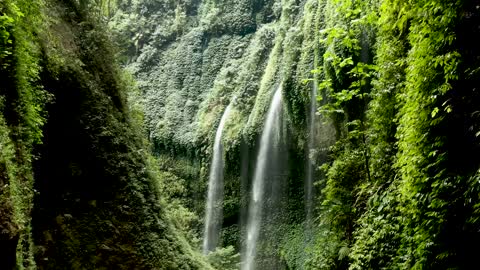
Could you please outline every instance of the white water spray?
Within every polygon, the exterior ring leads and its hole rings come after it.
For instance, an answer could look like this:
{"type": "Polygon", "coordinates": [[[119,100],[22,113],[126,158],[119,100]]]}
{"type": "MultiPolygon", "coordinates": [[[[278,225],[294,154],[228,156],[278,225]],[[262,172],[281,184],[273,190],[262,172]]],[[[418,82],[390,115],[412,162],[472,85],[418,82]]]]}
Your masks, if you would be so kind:
{"type": "Polygon", "coordinates": [[[268,155],[276,145],[275,143],[279,140],[281,121],[282,103],[282,87],[279,86],[274,95],[268,111],[266,120],[260,143],[260,147],[257,159],[253,181],[253,188],[249,208],[247,227],[247,234],[246,249],[243,255],[242,270],[255,270],[254,263],[257,251],[256,249],[260,230],[262,215],[262,208],[264,205],[264,192],[265,180],[267,172],[267,167],[268,161],[272,158],[268,155]]]}
{"type": "Polygon", "coordinates": [[[206,207],[206,213],[204,229],[203,250],[204,256],[217,247],[220,236],[220,232],[223,216],[223,193],[224,185],[223,181],[224,175],[224,163],[223,154],[222,135],[225,123],[228,118],[232,106],[231,102],[225,110],[218,127],[216,133],[213,151],[213,157],[210,170],[208,188],[208,195],[206,207]]]}

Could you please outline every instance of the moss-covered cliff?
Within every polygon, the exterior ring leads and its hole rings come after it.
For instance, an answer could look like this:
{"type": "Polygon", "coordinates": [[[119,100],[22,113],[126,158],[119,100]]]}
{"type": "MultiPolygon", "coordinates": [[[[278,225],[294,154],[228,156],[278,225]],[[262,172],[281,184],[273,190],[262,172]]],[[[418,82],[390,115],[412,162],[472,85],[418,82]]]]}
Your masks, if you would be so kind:
{"type": "Polygon", "coordinates": [[[119,44],[132,49],[124,52],[128,69],[134,73],[139,82],[139,87],[143,93],[147,126],[152,140],[160,150],[184,152],[193,149],[204,149],[196,155],[205,154],[215,131],[216,124],[226,106],[235,95],[236,110],[229,123],[228,133],[225,140],[233,143],[232,147],[237,147],[243,135],[251,142],[254,135],[258,133],[275,86],[282,82],[288,83],[285,92],[289,100],[288,104],[292,120],[297,127],[305,126],[306,108],[309,101],[309,86],[302,81],[312,78],[311,72],[314,68],[315,49],[318,45],[314,29],[318,29],[321,15],[317,1],[230,1],[219,3],[215,1],[181,1],[177,3],[166,1],[134,1],[131,6],[125,1],[110,22],[119,44]]]}
{"type": "Polygon", "coordinates": [[[253,268],[262,269],[474,269],[480,228],[480,146],[479,79],[480,53],[478,43],[470,38],[480,31],[480,4],[475,0],[430,1],[364,0],[85,0],[5,0],[0,3],[0,262],[7,269],[239,269],[239,258],[245,262],[249,206],[262,203],[253,268]],[[214,136],[226,106],[232,107],[223,131],[224,188],[221,248],[204,256],[199,255],[208,178],[212,160],[214,136]],[[264,128],[273,93],[281,88],[272,138],[262,166],[256,164],[264,128]],[[255,172],[260,167],[263,171],[261,196],[252,192],[255,172]]]}
{"type": "MultiPolygon", "coordinates": [[[[234,103],[226,123],[223,139],[226,150],[226,195],[224,201],[224,245],[235,245],[239,251],[244,241],[242,224],[245,220],[246,209],[249,197],[248,192],[255,165],[259,136],[263,128],[265,116],[275,89],[282,83],[288,132],[287,149],[288,161],[286,170],[288,186],[281,195],[284,209],[283,225],[277,224],[274,248],[266,246],[265,250],[278,259],[279,251],[288,232],[304,221],[304,184],[307,149],[307,128],[311,90],[319,47],[318,38],[323,16],[321,3],[317,1],[241,1],[154,1],[135,1],[128,5],[128,1],[120,2],[119,9],[108,23],[116,35],[119,46],[130,49],[124,51],[126,69],[134,74],[141,92],[140,97],[144,107],[146,126],[156,154],[166,159],[181,160],[179,164],[169,163],[169,167],[164,167],[185,180],[190,189],[185,196],[199,216],[203,216],[208,172],[216,128],[227,105],[234,103]],[[198,172],[185,175],[185,171],[198,172]]],[[[321,151],[313,152],[313,159],[326,158],[325,152],[335,139],[335,131],[329,119],[318,119],[316,140],[321,151]]]]}
{"type": "MultiPolygon", "coordinates": [[[[276,86],[287,80],[294,81],[285,91],[293,101],[290,109],[296,112],[289,121],[295,121],[296,126],[302,127],[306,126],[305,117],[297,115],[306,113],[305,108],[309,93],[309,86],[301,84],[302,79],[309,78],[313,63],[312,37],[308,41],[306,37],[311,32],[304,30],[315,25],[313,19],[306,23],[300,21],[303,4],[292,1],[283,6],[273,1],[228,1],[220,3],[216,1],[189,1],[172,3],[165,1],[150,3],[139,1],[130,6],[120,4],[120,9],[110,21],[110,27],[119,34],[119,45],[129,41],[134,50],[127,51],[127,67],[135,76],[142,94],[147,129],[158,154],[194,160],[192,169],[200,172],[193,178],[187,179],[193,194],[189,198],[198,197],[203,202],[214,133],[223,112],[229,102],[235,102],[226,126],[224,140],[227,147],[228,186],[227,213],[226,219],[230,225],[237,225],[240,206],[240,155],[242,143],[249,145],[251,154],[250,159],[253,167],[256,140],[263,124],[263,119],[276,86]],[[296,43],[305,38],[303,55],[300,49],[289,46],[287,42],[296,43]],[[296,61],[301,58],[303,62],[297,69],[296,61]],[[139,34],[131,29],[142,29],[139,34]],[[301,75],[293,76],[297,71],[301,75]],[[292,87],[300,88],[293,91],[292,87]]],[[[302,155],[303,137],[292,130],[300,147],[291,147],[302,155]]],[[[316,11],[315,7],[309,7],[310,16],[316,11]]],[[[201,202],[198,209],[201,216],[203,210],[201,202]]]]}
{"type": "Polygon", "coordinates": [[[93,3],[85,1],[12,1],[0,2],[1,67],[0,168],[0,216],[2,269],[206,269],[210,268],[190,246],[181,227],[182,220],[172,214],[172,201],[162,194],[175,189],[164,184],[172,178],[159,172],[151,159],[141,126],[135,119],[126,101],[126,93],[133,87],[117,66],[106,32],[95,15],[93,3]]]}
{"type": "Polygon", "coordinates": [[[185,196],[201,217],[208,173],[215,130],[226,106],[233,102],[233,109],[225,127],[223,139],[227,151],[224,244],[243,245],[242,229],[259,135],[264,127],[265,116],[273,93],[279,85],[283,85],[289,134],[288,147],[288,188],[283,196],[286,203],[284,223],[278,225],[280,237],[265,248],[265,252],[283,261],[283,266],[298,269],[433,269],[455,267],[467,269],[473,258],[469,250],[478,235],[478,177],[479,159],[474,153],[479,150],[478,111],[478,51],[466,36],[478,32],[478,1],[353,1],[347,0],[207,1],[120,1],[119,10],[109,21],[118,43],[125,48],[124,63],[138,81],[145,113],[145,123],[156,154],[171,160],[182,160],[182,164],[169,163],[171,170],[185,180],[192,193],[185,196]],[[316,214],[314,236],[308,236],[304,224],[303,188],[308,155],[316,162],[316,214]],[[319,88],[314,151],[308,152],[309,95],[314,84],[319,88]]]}

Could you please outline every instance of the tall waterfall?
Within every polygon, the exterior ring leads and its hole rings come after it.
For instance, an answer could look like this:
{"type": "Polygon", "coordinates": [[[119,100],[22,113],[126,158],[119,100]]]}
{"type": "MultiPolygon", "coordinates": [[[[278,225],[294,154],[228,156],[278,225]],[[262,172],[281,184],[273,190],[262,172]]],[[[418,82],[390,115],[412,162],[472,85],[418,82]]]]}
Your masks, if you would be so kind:
{"type": "Polygon", "coordinates": [[[221,225],[223,217],[223,192],[224,186],[223,182],[224,174],[224,166],[222,138],[222,134],[225,123],[229,115],[231,109],[232,103],[230,103],[225,110],[218,127],[216,133],[213,151],[213,158],[210,170],[208,188],[208,195],[206,207],[206,213],[204,229],[203,252],[205,255],[209,252],[214,250],[217,247],[220,234],[221,225]]]}
{"type": "Polygon", "coordinates": [[[246,248],[243,255],[242,262],[242,270],[251,270],[255,269],[254,263],[257,252],[257,247],[262,218],[262,209],[264,206],[265,180],[272,157],[271,155],[276,153],[276,145],[280,139],[282,120],[282,88],[280,84],[274,95],[269,108],[263,132],[261,137],[260,146],[253,179],[253,184],[249,208],[247,227],[247,233],[246,248]]]}
{"type": "Polygon", "coordinates": [[[315,125],[317,105],[317,98],[316,100],[318,89],[317,81],[315,78],[311,92],[310,109],[309,115],[310,119],[309,127],[307,157],[307,166],[305,186],[305,196],[306,224],[309,229],[312,222],[313,208],[313,198],[314,200],[313,188],[314,168],[312,152],[315,146],[315,125]]]}

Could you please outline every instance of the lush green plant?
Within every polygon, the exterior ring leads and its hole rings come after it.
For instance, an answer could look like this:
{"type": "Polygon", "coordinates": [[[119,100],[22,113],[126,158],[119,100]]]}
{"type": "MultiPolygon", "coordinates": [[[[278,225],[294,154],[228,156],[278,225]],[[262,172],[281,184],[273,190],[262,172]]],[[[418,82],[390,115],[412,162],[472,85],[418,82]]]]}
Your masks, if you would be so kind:
{"type": "MultiPolygon", "coordinates": [[[[337,129],[343,136],[333,150],[333,164],[328,165],[320,221],[334,221],[326,230],[337,235],[339,243],[346,241],[345,246],[350,249],[349,262],[343,265],[334,262],[329,268],[372,269],[406,268],[427,269],[439,267],[465,267],[467,263],[458,260],[459,243],[446,240],[449,233],[470,234],[467,216],[476,215],[472,204],[465,202],[461,194],[472,187],[468,182],[478,169],[473,164],[459,168],[455,159],[472,158],[467,146],[477,149],[479,144],[473,140],[475,125],[468,124],[471,131],[466,132],[467,126],[458,123],[456,132],[445,128],[459,120],[470,124],[474,115],[469,102],[463,104],[464,108],[453,100],[477,96],[472,92],[459,93],[456,87],[461,84],[468,89],[473,81],[473,72],[466,76],[465,70],[473,71],[462,64],[469,55],[476,55],[477,50],[467,49],[462,40],[464,34],[457,25],[472,25],[478,22],[459,11],[471,5],[461,1],[438,4],[428,1],[401,2],[395,1],[379,1],[380,5],[370,3],[372,12],[358,20],[360,12],[351,1],[327,1],[323,44],[325,49],[324,66],[315,72],[323,77],[319,87],[327,90],[328,102],[320,111],[329,114],[337,121],[337,129]],[[364,28],[372,23],[378,8],[380,18],[378,27],[374,66],[362,63],[362,35],[355,31],[370,29],[375,32],[376,27],[364,28]],[[465,149],[466,157],[457,156],[456,146],[465,149]],[[462,137],[470,144],[459,143],[462,137]],[[353,171],[348,168],[358,163],[353,171]],[[459,211],[460,204],[466,207],[459,211]],[[356,28],[358,22],[363,26],[356,28]]],[[[333,253],[333,262],[341,257],[341,243],[333,253]]],[[[318,245],[322,259],[332,250],[318,245]]],[[[470,65],[476,66],[477,62],[469,61],[470,65]]]]}
{"type": "Polygon", "coordinates": [[[2,267],[9,269],[35,269],[35,264],[42,268],[108,268],[129,269],[133,268],[160,269],[212,269],[191,245],[190,224],[195,217],[173,197],[183,191],[180,181],[167,173],[160,173],[148,150],[150,146],[145,140],[142,122],[141,103],[131,95],[131,103],[127,104],[126,92],[135,88],[131,78],[120,72],[113,54],[113,48],[101,24],[103,18],[91,10],[97,3],[90,1],[36,1],[10,0],[0,2],[0,74],[2,81],[0,88],[0,222],[2,253],[2,267]],[[173,179],[178,185],[165,185],[173,179]]]}
{"type": "Polygon", "coordinates": [[[207,256],[208,261],[217,269],[232,270],[234,270],[239,268],[239,263],[240,255],[234,251],[236,250],[231,246],[229,246],[225,248],[219,248],[212,252],[210,252],[207,256]]]}
{"type": "Polygon", "coordinates": [[[43,109],[45,104],[49,98],[39,84],[40,62],[39,31],[44,26],[42,13],[43,1],[32,3],[28,1],[1,1],[0,6],[0,76],[2,80],[0,87],[0,219],[0,228],[2,232],[2,244],[6,249],[1,260],[5,262],[5,267],[34,269],[35,265],[33,258],[33,248],[31,226],[31,213],[34,193],[33,186],[32,160],[34,159],[33,148],[43,140],[42,127],[45,121],[43,109]]]}

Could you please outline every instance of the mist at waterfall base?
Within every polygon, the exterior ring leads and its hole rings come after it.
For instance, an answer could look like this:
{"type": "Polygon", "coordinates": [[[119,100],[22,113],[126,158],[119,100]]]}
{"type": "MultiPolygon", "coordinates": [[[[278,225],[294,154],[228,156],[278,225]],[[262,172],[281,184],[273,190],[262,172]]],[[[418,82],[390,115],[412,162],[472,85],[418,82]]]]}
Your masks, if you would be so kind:
{"type": "Polygon", "coordinates": [[[222,117],[216,133],[213,150],[213,157],[210,170],[206,208],[206,212],[204,229],[203,252],[205,255],[209,252],[214,250],[218,245],[223,217],[223,202],[224,180],[224,161],[223,154],[222,135],[226,120],[227,120],[231,109],[232,103],[230,103],[225,110],[222,117]]]}
{"type": "Polygon", "coordinates": [[[247,220],[246,235],[246,242],[242,252],[241,270],[268,269],[281,269],[280,262],[277,252],[271,252],[272,248],[281,243],[277,243],[281,237],[277,233],[278,224],[282,223],[282,198],[285,193],[287,174],[286,166],[287,162],[286,145],[285,139],[286,135],[283,112],[282,92],[282,88],[280,85],[274,93],[266,118],[259,145],[254,174],[252,182],[247,220]],[[269,246],[269,249],[261,249],[264,244],[269,246]]]}

